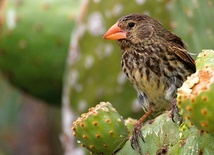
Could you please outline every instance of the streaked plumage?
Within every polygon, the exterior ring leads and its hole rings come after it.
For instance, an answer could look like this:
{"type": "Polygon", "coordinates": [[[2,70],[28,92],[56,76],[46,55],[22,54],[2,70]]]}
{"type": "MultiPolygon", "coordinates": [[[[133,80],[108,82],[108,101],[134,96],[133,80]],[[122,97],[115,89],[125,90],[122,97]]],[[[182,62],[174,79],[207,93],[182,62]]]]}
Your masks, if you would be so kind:
{"type": "MultiPolygon", "coordinates": [[[[161,112],[167,109],[169,110],[171,105],[172,100],[176,97],[177,88],[180,87],[187,77],[188,76],[196,71],[195,65],[194,61],[188,53],[184,42],[180,38],[164,28],[158,21],[146,15],[142,14],[130,14],[119,19],[117,23],[110,28],[103,37],[107,39],[118,40],[120,46],[122,51],[122,68],[138,93],[139,101],[143,107],[146,111],[155,112],[161,112]]],[[[141,134],[138,130],[140,129],[139,124],[143,123],[141,118],[141,122],[136,123],[133,134],[132,141],[134,143],[138,143],[137,137],[141,134]]],[[[135,145],[138,147],[138,144],[135,145]]]]}

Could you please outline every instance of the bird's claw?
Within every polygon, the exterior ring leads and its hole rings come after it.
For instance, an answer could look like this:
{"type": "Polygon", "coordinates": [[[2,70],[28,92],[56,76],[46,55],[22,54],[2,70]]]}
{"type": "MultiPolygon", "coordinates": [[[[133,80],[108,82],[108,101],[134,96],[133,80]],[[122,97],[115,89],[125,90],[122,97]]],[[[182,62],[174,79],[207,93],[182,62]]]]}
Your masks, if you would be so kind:
{"type": "Polygon", "coordinates": [[[176,123],[175,118],[174,120],[175,116],[175,113],[178,117],[178,121],[180,125],[182,122],[182,118],[180,114],[179,115],[179,110],[176,104],[177,102],[177,100],[175,99],[173,99],[171,105],[171,109],[170,114],[173,122],[176,123]]]}
{"type": "Polygon", "coordinates": [[[136,123],[131,137],[130,143],[131,141],[131,147],[135,150],[136,149],[140,155],[142,155],[141,150],[139,143],[139,139],[138,138],[140,137],[144,143],[145,141],[142,134],[141,129],[141,125],[137,124],[136,123]]]}

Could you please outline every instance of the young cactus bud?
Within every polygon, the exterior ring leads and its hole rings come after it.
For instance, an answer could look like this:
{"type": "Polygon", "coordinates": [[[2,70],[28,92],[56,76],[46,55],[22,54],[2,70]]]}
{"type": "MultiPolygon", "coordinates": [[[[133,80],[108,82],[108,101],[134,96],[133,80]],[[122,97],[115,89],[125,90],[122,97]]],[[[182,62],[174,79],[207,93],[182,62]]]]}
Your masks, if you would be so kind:
{"type": "Polygon", "coordinates": [[[125,125],[127,126],[129,133],[130,137],[132,134],[132,132],[134,128],[134,126],[137,121],[138,120],[128,117],[130,118],[125,119],[125,125]]]}
{"type": "Polygon", "coordinates": [[[129,138],[129,135],[127,127],[126,127],[123,119],[118,113],[112,106],[110,103],[106,102],[102,102],[99,104],[95,106],[97,107],[91,108],[90,108],[88,113],[85,113],[80,116],[73,124],[72,128],[74,132],[73,135],[77,137],[83,147],[85,147],[89,150],[94,154],[98,154],[109,155],[114,153],[114,152],[119,150],[125,143],[129,138]]]}

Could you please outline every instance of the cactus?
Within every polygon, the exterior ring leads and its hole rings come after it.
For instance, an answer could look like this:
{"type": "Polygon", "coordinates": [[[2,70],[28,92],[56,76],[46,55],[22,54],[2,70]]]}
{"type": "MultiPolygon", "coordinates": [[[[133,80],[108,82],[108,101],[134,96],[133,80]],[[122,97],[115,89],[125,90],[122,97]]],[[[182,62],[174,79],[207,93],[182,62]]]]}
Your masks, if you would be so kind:
{"type": "Polygon", "coordinates": [[[214,50],[202,50],[197,57],[196,64],[196,66],[198,70],[201,69],[209,67],[214,68],[214,50]]]}
{"type": "Polygon", "coordinates": [[[203,130],[210,132],[214,132],[214,112],[213,114],[214,108],[213,100],[214,94],[214,69],[208,68],[204,69],[202,69],[191,75],[184,83],[180,89],[179,87],[178,94],[178,101],[179,105],[182,110],[182,114],[185,118],[190,120],[198,129],[203,130]]]}
{"type": "MultiPolygon", "coordinates": [[[[199,133],[197,128],[193,126],[188,126],[186,121],[179,128],[179,125],[173,122],[169,116],[170,112],[166,112],[157,117],[152,121],[145,123],[141,130],[144,137],[145,144],[141,139],[140,144],[142,154],[201,154],[205,154],[209,155],[213,154],[214,144],[214,135],[205,133],[199,133]]],[[[120,127],[116,128],[111,127],[102,119],[106,119],[106,111],[108,111],[108,115],[112,116],[111,114],[119,116],[111,117],[111,123],[118,123],[118,118],[122,120],[119,114],[115,114],[118,113],[114,110],[99,110],[103,107],[109,107],[109,109],[112,109],[112,106],[108,103],[102,103],[96,107],[90,110],[88,114],[84,114],[74,122],[73,128],[74,134],[80,141],[81,145],[89,149],[94,154],[102,154],[131,155],[138,155],[138,152],[131,147],[130,140],[128,140],[128,133],[126,127],[124,127],[124,121],[119,121],[120,127]],[[119,133],[115,139],[109,135],[109,130],[120,130],[116,133],[119,133]],[[93,122],[97,122],[103,127],[95,127],[93,122]],[[102,144],[113,144],[110,146],[105,148],[102,144]],[[101,138],[97,138],[96,134],[99,132],[101,138]],[[123,134],[123,137],[118,135],[123,134]],[[96,110],[95,114],[92,113],[96,110]],[[99,123],[101,121],[102,125],[99,123]],[[96,119],[96,117],[100,119],[96,119]],[[118,142],[118,144],[115,143],[118,142]]],[[[129,118],[126,122],[136,121],[129,118]]],[[[128,125],[131,131],[132,125],[128,125]]],[[[117,127],[117,126],[111,125],[117,127]]]]}
{"type": "Polygon", "coordinates": [[[72,128],[74,132],[74,136],[77,136],[80,141],[82,146],[86,147],[88,149],[94,154],[104,154],[108,155],[113,153],[119,150],[125,143],[128,139],[128,131],[127,127],[126,127],[123,119],[112,106],[110,103],[106,102],[102,102],[99,104],[95,106],[97,107],[91,108],[90,108],[88,113],[85,113],[80,116],[73,124],[72,128]]]}
{"type": "MultiPolygon", "coordinates": [[[[159,154],[157,155],[164,154],[200,154],[198,153],[204,154],[202,153],[209,155],[213,154],[214,145],[214,139],[213,135],[207,134],[206,133],[200,134],[197,129],[193,126],[189,128],[185,123],[187,122],[184,122],[179,128],[179,125],[175,123],[172,122],[171,118],[168,117],[170,113],[168,112],[167,112],[155,118],[153,122],[145,124],[142,128],[142,132],[144,137],[145,144],[143,141],[140,141],[140,145],[141,149],[143,155],[146,154],[159,154]]],[[[127,141],[123,148],[118,152],[117,151],[117,155],[138,155],[137,151],[136,151],[131,148],[130,141],[127,141]]]]}
{"type": "Polygon", "coordinates": [[[127,126],[129,134],[129,136],[131,136],[133,128],[134,128],[134,124],[138,121],[137,120],[129,117],[130,118],[125,119],[125,125],[127,126]]]}
{"type": "Polygon", "coordinates": [[[61,100],[62,86],[62,79],[65,62],[69,45],[70,35],[71,31],[74,26],[75,22],[74,20],[79,8],[79,1],[61,0],[44,1],[42,0],[33,1],[23,0],[20,1],[16,0],[3,1],[7,4],[2,6],[0,24],[1,28],[0,35],[0,69],[4,74],[14,85],[31,94],[52,103],[59,104],[61,100]]]}
{"type": "MultiPolygon", "coordinates": [[[[179,140],[179,128],[177,124],[173,123],[170,117],[169,116],[169,112],[167,112],[157,117],[153,120],[146,123],[144,125],[141,130],[144,138],[145,144],[140,138],[139,140],[142,154],[158,154],[156,153],[163,151],[163,153],[165,148],[168,153],[169,147],[170,147],[176,144],[179,140]]],[[[133,150],[131,147],[130,141],[128,141],[124,146],[117,154],[118,155],[130,155],[128,154],[138,155],[137,151],[133,150]]]]}
{"type": "Polygon", "coordinates": [[[178,89],[178,104],[184,117],[185,118],[190,120],[198,129],[203,130],[210,132],[214,132],[214,112],[213,114],[214,108],[213,102],[214,90],[214,72],[213,63],[214,59],[213,50],[203,50],[199,55],[197,59],[196,64],[197,72],[191,75],[184,83],[181,88],[178,89]]]}
{"type": "Polygon", "coordinates": [[[195,53],[199,53],[200,51],[198,50],[208,48],[206,49],[214,48],[214,43],[213,45],[214,39],[214,27],[212,22],[211,21],[214,17],[214,11],[213,7],[214,5],[213,0],[208,0],[204,1],[198,0],[173,0],[171,6],[171,25],[173,29],[173,31],[177,34],[188,44],[188,48],[190,52],[195,53]]]}

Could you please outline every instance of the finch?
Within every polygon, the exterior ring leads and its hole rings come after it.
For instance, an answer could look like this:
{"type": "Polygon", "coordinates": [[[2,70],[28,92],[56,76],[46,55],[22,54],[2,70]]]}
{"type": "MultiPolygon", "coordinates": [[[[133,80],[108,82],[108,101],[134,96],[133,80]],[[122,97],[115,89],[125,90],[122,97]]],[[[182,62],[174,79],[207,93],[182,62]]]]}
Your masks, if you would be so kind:
{"type": "Polygon", "coordinates": [[[147,15],[134,13],[134,14],[126,15],[118,20],[104,35],[104,39],[117,40],[122,51],[122,58],[121,62],[123,71],[127,76],[130,81],[137,92],[139,101],[146,113],[138,121],[135,125],[132,135],[131,140],[132,147],[137,149],[139,153],[141,152],[138,140],[138,137],[143,138],[141,130],[142,122],[153,112],[161,112],[170,109],[172,101],[177,98],[176,97],[177,90],[187,78],[190,75],[196,71],[195,62],[194,60],[187,51],[186,44],[182,40],[182,39],[163,27],[161,23],[147,15]]]}

